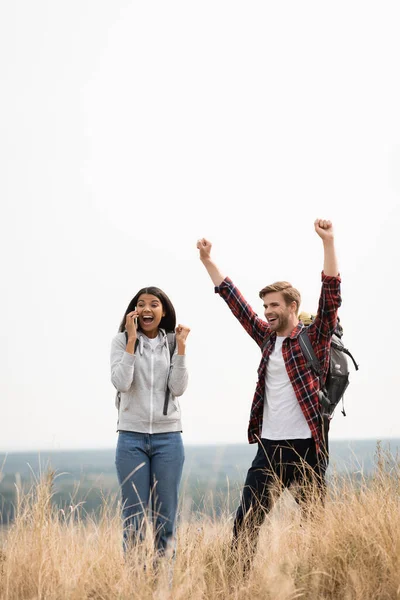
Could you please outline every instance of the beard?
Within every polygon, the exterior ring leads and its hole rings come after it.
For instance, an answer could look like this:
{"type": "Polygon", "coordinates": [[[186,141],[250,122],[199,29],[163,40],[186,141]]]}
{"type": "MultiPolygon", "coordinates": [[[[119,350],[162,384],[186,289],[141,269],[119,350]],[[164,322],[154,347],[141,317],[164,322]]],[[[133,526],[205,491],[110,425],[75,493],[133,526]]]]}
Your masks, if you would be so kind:
{"type": "Polygon", "coordinates": [[[271,329],[276,333],[278,333],[287,329],[289,324],[289,316],[286,314],[276,315],[276,319],[272,325],[270,325],[271,329]]]}

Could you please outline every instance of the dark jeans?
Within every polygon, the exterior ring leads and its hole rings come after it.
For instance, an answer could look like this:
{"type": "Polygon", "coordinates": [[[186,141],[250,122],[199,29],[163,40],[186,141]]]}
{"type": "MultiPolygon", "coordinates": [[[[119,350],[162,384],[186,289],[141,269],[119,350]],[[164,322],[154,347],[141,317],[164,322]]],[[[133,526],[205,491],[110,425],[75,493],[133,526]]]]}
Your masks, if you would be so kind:
{"type": "Polygon", "coordinates": [[[282,490],[294,483],[299,484],[299,493],[296,498],[299,504],[306,506],[311,490],[317,491],[322,501],[325,495],[325,463],[317,453],[313,438],[307,439],[283,440],[272,440],[262,439],[258,446],[258,451],[248,472],[242,493],[241,502],[236,514],[233,533],[233,548],[236,548],[241,541],[245,544],[247,557],[250,561],[256,547],[259,531],[265,517],[272,507],[272,499],[271,492],[278,486],[282,490]]]}

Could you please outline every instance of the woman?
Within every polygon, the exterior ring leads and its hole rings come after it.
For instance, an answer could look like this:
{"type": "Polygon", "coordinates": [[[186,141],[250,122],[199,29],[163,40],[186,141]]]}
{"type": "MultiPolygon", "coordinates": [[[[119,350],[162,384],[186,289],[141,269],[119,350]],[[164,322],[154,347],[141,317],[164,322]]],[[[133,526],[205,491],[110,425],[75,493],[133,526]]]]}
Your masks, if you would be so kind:
{"type": "Polygon", "coordinates": [[[183,394],[187,387],[188,377],[185,360],[186,340],[190,329],[182,325],[176,326],[175,310],[168,296],[157,287],[148,287],[140,290],[130,302],[120,325],[119,332],[112,341],[111,356],[111,380],[117,391],[116,403],[118,410],[118,440],[116,452],[116,467],[122,495],[124,528],[124,546],[125,550],[143,539],[145,518],[151,502],[155,532],[155,548],[158,555],[163,556],[169,547],[174,548],[175,526],[178,501],[178,493],[184,461],[184,452],[181,434],[181,413],[177,398],[183,394]],[[171,352],[170,338],[174,339],[175,351],[171,352]]]}

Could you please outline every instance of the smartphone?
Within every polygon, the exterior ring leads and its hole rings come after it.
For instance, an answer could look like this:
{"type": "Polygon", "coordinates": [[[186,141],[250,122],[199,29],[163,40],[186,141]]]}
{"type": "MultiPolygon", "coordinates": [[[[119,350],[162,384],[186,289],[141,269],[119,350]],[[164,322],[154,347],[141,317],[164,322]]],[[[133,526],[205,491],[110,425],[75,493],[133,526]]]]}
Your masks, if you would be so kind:
{"type": "MultiPolygon", "coordinates": [[[[136,329],[137,327],[137,318],[136,316],[134,320],[135,324],[136,329]]],[[[136,311],[137,307],[135,306],[134,310],[136,311]]]]}

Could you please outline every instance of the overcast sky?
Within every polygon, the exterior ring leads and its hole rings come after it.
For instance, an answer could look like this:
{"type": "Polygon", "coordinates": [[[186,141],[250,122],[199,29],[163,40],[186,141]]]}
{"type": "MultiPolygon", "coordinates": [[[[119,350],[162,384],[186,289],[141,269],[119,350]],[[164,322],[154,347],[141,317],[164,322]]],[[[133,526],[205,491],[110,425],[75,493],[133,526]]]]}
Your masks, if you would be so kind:
{"type": "Polygon", "coordinates": [[[256,381],[260,352],[217,295],[197,255],[196,240],[204,235],[212,241],[214,258],[262,316],[258,290],[277,279],[287,279],[303,293],[303,310],[315,310],[319,298],[322,245],[312,226],[316,217],[333,219],[342,277],[343,304],[340,312],[346,343],[360,364],[346,395],[346,419],[337,411],[331,428],[333,438],[400,437],[399,358],[397,337],[399,285],[400,147],[399,2],[311,1],[190,1],[18,0],[0,4],[1,107],[1,310],[0,451],[110,447],[116,445],[116,412],[109,365],[110,344],[129,301],[145,284],[162,287],[176,306],[178,321],[192,327],[187,347],[190,383],[181,401],[185,443],[246,443],[248,418],[256,381]]]}

